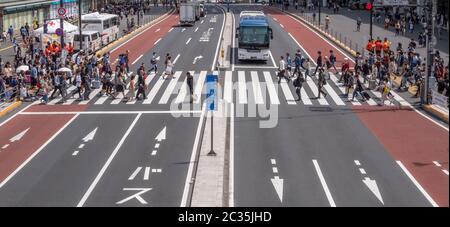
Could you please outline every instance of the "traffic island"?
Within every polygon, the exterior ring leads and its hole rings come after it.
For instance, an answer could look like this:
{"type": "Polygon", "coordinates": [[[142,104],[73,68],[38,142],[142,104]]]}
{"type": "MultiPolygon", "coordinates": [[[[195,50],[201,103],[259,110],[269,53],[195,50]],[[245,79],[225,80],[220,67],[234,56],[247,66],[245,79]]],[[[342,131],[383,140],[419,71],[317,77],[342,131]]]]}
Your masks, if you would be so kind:
{"type": "Polygon", "coordinates": [[[448,109],[445,109],[440,107],[436,105],[430,104],[432,105],[424,105],[423,108],[426,112],[439,119],[447,123],[448,125],[449,121],[449,114],[448,109]]]}

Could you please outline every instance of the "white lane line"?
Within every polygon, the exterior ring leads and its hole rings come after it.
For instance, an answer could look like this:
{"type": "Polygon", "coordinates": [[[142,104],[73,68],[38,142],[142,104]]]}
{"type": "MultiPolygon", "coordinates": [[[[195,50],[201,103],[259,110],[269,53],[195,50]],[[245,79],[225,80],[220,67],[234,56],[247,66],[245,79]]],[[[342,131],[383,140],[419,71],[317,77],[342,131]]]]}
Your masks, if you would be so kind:
{"type": "Polygon", "coordinates": [[[421,192],[425,197],[431,204],[434,207],[439,207],[439,206],[433,199],[425,190],[420,184],[406,168],[402,163],[401,161],[396,161],[397,163],[400,167],[410,179],[421,192]]]}
{"type": "Polygon", "coordinates": [[[198,26],[194,31],[195,32],[197,32],[199,28],[198,26]]]}
{"type": "Polygon", "coordinates": [[[153,156],[157,154],[157,150],[153,150],[151,154],[153,156]]]}
{"type": "Polygon", "coordinates": [[[19,114],[22,115],[71,115],[75,114],[86,115],[107,114],[140,114],[138,113],[145,114],[174,114],[201,113],[201,111],[197,110],[186,110],[160,111],[154,110],[156,111],[83,111],[61,112],[57,112],[59,111],[51,112],[23,112],[19,114]]]}
{"type": "Polygon", "coordinates": [[[176,63],[180,56],[180,54],[178,54],[174,60],[173,63],[174,65],[176,63]]]}
{"type": "Polygon", "coordinates": [[[88,198],[97,184],[116,155],[124,142],[128,136],[135,125],[142,115],[140,112],[135,118],[119,142],[98,174],[90,186],[77,205],[77,207],[82,207],[85,203],[88,198]]]}
{"type": "Polygon", "coordinates": [[[444,169],[441,170],[448,176],[449,175],[449,171],[444,169]]]}
{"type": "Polygon", "coordinates": [[[321,183],[324,190],[329,203],[331,207],[336,207],[336,205],[331,194],[326,182],[319,165],[317,161],[318,160],[312,160],[313,163],[315,167],[317,173],[319,177],[321,183]]]}
{"type": "Polygon", "coordinates": [[[278,171],[277,167],[272,167],[273,174],[274,173],[278,173],[278,171]]]}
{"type": "Polygon", "coordinates": [[[160,173],[162,172],[162,169],[157,169],[157,172],[160,173]]]}
{"type": "Polygon", "coordinates": [[[251,71],[252,84],[254,96],[255,102],[255,104],[264,104],[264,101],[262,95],[261,87],[259,81],[258,76],[256,71],[251,71]]]}
{"type": "Polygon", "coordinates": [[[171,78],[169,84],[165,90],[165,91],[159,102],[159,104],[167,104],[168,101],[171,95],[172,95],[175,88],[178,83],[178,81],[182,72],[181,71],[177,71],[173,76],[175,78],[171,78]]]}
{"type": "Polygon", "coordinates": [[[234,103],[231,103],[230,106],[230,119],[230,139],[229,141],[230,149],[229,176],[229,207],[234,207],[234,103]]]}
{"type": "Polygon", "coordinates": [[[276,165],[276,160],[275,159],[271,159],[271,163],[272,165],[276,165]]]}
{"type": "Polygon", "coordinates": [[[279,25],[284,29],[285,28],[283,24],[280,23],[279,25]]]}
{"type": "MultiPolygon", "coordinates": [[[[307,84],[310,88],[314,96],[314,98],[317,98],[318,96],[319,95],[315,92],[318,92],[318,88],[314,82],[313,80],[307,80],[307,84]]],[[[324,99],[324,95],[321,95],[321,98],[317,99],[320,105],[329,105],[325,98],[324,99]]]]}
{"type": "Polygon", "coordinates": [[[154,32],[156,33],[160,31],[160,28],[159,28],[154,32]]]}
{"type": "Polygon", "coordinates": [[[193,38],[189,38],[186,43],[187,46],[188,44],[191,40],[193,38]]]}
{"type": "Polygon", "coordinates": [[[207,71],[201,71],[197,80],[196,83],[194,91],[194,97],[196,97],[195,103],[200,103],[201,99],[202,92],[203,90],[203,86],[205,82],[207,71]]]}
{"type": "MultiPolygon", "coordinates": [[[[215,53],[213,61],[211,68],[211,71],[214,71],[216,64],[216,62],[219,56],[218,56],[221,39],[222,38],[219,38],[217,44],[215,53]]],[[[219,33],[219,37],[222,37],[223,32],[225,24],[225,13],[224,9],[220,8],[222,11],[223,17],[223,21],[220,34],[219,33]]]]}
{"type": "Polygon", "coordinates": [[[172,27],[171,30],[170,28],[168,32],[170,32],[174,29],[172,27]]]}
{"type": "Polygon", "coordinates": [[[165,81],[166,79],[161,78],[163,77],[159,77],[157,80],[157,81],[153,87],[149,89],[151,90],[150,91],[147,97],[147,99],[144,99],[143,104],[150,104],[155,97],[162,85],[165,81]]]}
{"type": "Polygon", "coordinates": [[[202,25],[204,22],[204,20],[202,20],[201,23],[202,25]]]}
{"type": "Polygon", "coordinates": [[[232,75],[232,71],[227,71],[225,72],[224,87],[224,98],[225,102],[230,103],[234,102],[233,101],[233,88],[232,75]]]}
{"type": "Polygon", "coordinates": [[[270,57],[274,68],[278,68],[273,56],[271,51],[269,49],[269,55],[270,57]]]}
{"type": "Polygon", "coordinates": [[[79,152],[79,150],[77,150],[73,152],[72,155],[72,156],[76,156],[79,152]]]}
{"type": "Polygon", "coordinates": [[[360,160],[354,160],[355,164],[358,166],[360,166],[362,164],[358,161],[360,160]]]}
{"type": "Polygon", "coordinates": [[[246,84],[245,75],[245,71],[238,71],[238,87],[239,91],[238,95],[239,99],[239,104],[247,104],[247,93],[246,84]]]}
{"type": "Polygon", "coordinates": [[[272,78],[270,74],[271,73],[266,71],[264,72],[263,73],[265,78],[266,84],[268,91],[271,102],[271,104],[278,105],[280,104],[280,102],[278,98],[277,91],[273,82],[272,78]]]}
{"type": "Polygon", "coordinates": [[[439,162],[435,161],[432,162],[436,165],[436,166],[441,167],[441,164],[439,162]]]}
{"type": "Polygon", "coordinates": [[[232,25],[232,40],[231,57],[232,55],[231,60],[231,70],[234,71],[235,69],[235,51],[234,53],[235,47],[235,39],[236,41],[235,34],[235,30],[236,32],[235,25],[235,18],[234,13],[230,14],[232,15],[232,20],[233,18],[232,25]]]}
{"type": "Polygon", "coordinates": [[[85,145],[86,144],[80,144],[78,147],[78,149],[82,149],[85,145]]]}
{"type": "MultiPolygon", "coordinates": [[[[129,85],[131,81],[131,79],[125,86],[123,94],[122,92],[118,94],[117,94],[116,98],[109,104],[116,105],[120,103],[125,100],[126,96],[129,91],[129,85]]],[[[135,84],[136,84],[137,77],[134,78],[135,84]]],[[[129,72],[131,73],[127,76],[130,77],[132,73],[133,72],[129,72]]]]}
{"type": "Polygon", "coordinates": [[[143,56],[143,54],[141,54],[138,58],[134,59],[136,60],[132,62],[132,66],[133,65],[140,60],[143,56]]]}
{"type": "Polygon", "coordinates": [[[202,107],[202,112],[200,117],[198,121],[199,121],[196,134],[189,164],[188,172],[187,173],[185,183],[183,194],[181,202],[180,207],[185,207],[187,206],[187,202],[189,191],[190,186],[192,181],[191,177],[193,177],[192,173],[193,173],[194,164],[196,159],[197,153],[198,152],[199,140],[203,125],[204,119],[203,121],[206,111],[206,103],[204,103],[202,107]]]}
{"type": "Polygon", "coordinates": [[[160,38],[156,41],[155,41],[154,45],[155,45],[163,38],[160,38]]]}
{"type": "Polygon", "coordinates": [[[363,174],[366,174],[366,171],[362,168],[359,168],[359,172],[360,170],[361,174],[365,175],[363,174]]]}
{"type": "Polygon", "coordinates": [[[65,124],[42,145],[30,156],[17,168],[7,177],[0,183],[0,189],[13,177],[24,167],[40,152],[52,141],[67,127],[81,114],[76,114],[65,124]]]}
{"type": "Polygon", "coordinates": [[[150,168],[151,167],[145,167],[144,178],[144,180],[149,180],[150,168]]]}
{"type": "MultiPolygon", "coordinates": [[[[288,105],[295,105],[297,104],[294,97],[289,88],[289,86],[287,82],[283,77],[281,81],[280,80],[280,85],[285,97],[287,101],[288,105]]],[[[309,98],[307,96],[303,96],[303,94],[302,93],[302,98],[306,97],[309,101],[309,98]]]]}
{"type": "Polygon", "coordinates": [[[324,87],[328,94],[336,104],[336,105],[340,106],[344,106],[345,104],[340,98],[339,96],[329,84],[328,82],[324,87]]]}
{"type": "MultiPolygon", "coordinates": [[[[53,105],[61,101],[62,99],[62,97],[58,98],[55,98],[49,102],[48,101],[48,105],[53,105]]],[[[71,96],[68,94],[71,94],[77,87],[72,85],[72,86],[67,89],[66,92],[67,96],[71,96]]],[[[72,99],[66,99],[66,102],[71,102],[69,101],[73,102],[75,99],[74,97],[72,101],[70,100],[72,99]]],[[[76,95],[75,93],[74,95],[76,95]]]]}
{"type": "MultiPolygon", "coordinates": [[[[345,89],[343,86],[339,86],[342,84],[338,82],[338,78],[334,75],[336,74],[330,73],[330,78],[333,82],[338,88],[341,92],[343,94],[345,94],[345,89]]],[[[354,105],[359,105],[357,106],[361,105],[361,103],[357,101],[353,101],[352,103],[351,98],[351,97],[350,94],[347,98],[347,100],[351,102],[353,106],[354,105]]]]}
{"type": "Polygon", "coordinates": [[[116,47],[112,50],[111,51],[112,54],[114,52],[129,42],[133,40],[137,37],[138,37],[142,34],[149,30],[151,28],[164,21],[169,18],[170,18],[170,16],[175,12],[172,12],[172,13],[168,15],[163,19],[162,19],[149,27],[142,31],[136,35],[132,37],[118,46],[116,47]]]}
{"type": "Polygon", "coordinates": [[[160,147],[160,143],[156,143],[154,147],[156,148],[154,149],[158,149],[160,147]]]}
{"type": "Polygon", "coordinates": [[[137,167],[135,171],[132,173],[128,179],[129,181],[134,180],[134,179],[140,171],[141,171],[142,167],[137,167]]]}
{"type": "Polygon", "coordinates": [[[6,144],[2,146],[2,149],[6,149],[9,145],[10,144],[6,144]]]}

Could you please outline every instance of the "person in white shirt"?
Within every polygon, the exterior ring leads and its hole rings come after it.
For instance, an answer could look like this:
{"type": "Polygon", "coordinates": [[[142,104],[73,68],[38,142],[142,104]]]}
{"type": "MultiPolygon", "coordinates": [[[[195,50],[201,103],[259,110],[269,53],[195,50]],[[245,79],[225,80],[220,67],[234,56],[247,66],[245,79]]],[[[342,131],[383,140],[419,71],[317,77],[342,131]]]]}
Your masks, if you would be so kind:
{"type": "Polygon", "coordinates": [[[284,58],[285,57],[281,56],[281,59],[279,63],[279,67],[278,82],[280,85],[281,79],[282,78],[284,77],[288,82],[290,81],[289,77],[286,76],[287,71],[286,70],[286,61],[285,63],[284,58]]]}

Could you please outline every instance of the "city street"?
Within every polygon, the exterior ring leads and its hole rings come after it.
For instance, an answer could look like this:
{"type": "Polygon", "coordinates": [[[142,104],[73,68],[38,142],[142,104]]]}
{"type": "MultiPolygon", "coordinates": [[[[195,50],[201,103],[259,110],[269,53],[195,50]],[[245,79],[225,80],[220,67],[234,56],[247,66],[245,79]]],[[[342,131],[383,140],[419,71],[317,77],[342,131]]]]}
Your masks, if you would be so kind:
{"type": "MultiPolygon", "coordinates": [[[[298,19],[272,6],[237,4],[223,5],[205,4],[205,14],[192,26],[179,26],[180,15],[174,10],[111,50],[110,61],[114,62],[128,50],[129,54],[130,75],[136,75],[142,63],[148,71],[153,53],[158,57],[158,73],[151,72],[145,80],[147,99],[130,100],[121,94],[114,99],[102,94],[102,87],[93,89],[88,100],[77,99],[78,94],[62,103],[59,96],[43,106],[36,101],[25,104],[10,117],[0,117],[0,206],[65,206],[69,207],[126,206],[172,207],[185,206],[192,196],[192,187],[202,187],[195,183],[200,150],[207,117],[205,108],[207,75],[214,74],[219,76],[218,100],[234,107],[224,120],[226,125],[226,166],[221,170],[228,180],[224,181],[227,193],[223,194],[224,206],[250,207],[414,207],[449,206],[449,138],[448,124],[427,114],[414,103],[411,94],[392,91],[392,102],[382,100],[380,91],[368,90],[371,99],[364,101],[345,96],[345,88],[339,80],[341,66],[345,58],[349,59],[351,68],[355,67],[354,57],[298,19]],[[242,11],[263,11],[273,32],[268,60],[263,62],[238,61],[238,39],[235,34],[242,11]],[[330,68],[330,78],[324,87],[327,94],[318,98],[318,76],[307,77],[301,90],[302,101],[298,101],[293,83],[277,78],[281,57],[289,53],[293,60],[297,51],[310,59],[312,74],[317,66],[318,50],[328,57],[330,49],[336,54],[338,72],[330,68]],[[165,54],[170,54],[173,65],[173,77],[163,78],[165,54]],[[194,101],[190,102],[186,72],[192,73],[194,101]],[[232,41],[230,47],[222,44],[227,38],[232,41]],[[221,49],[227,49],[227,56],[221,57],[221,49]],[[224,60],[229,60],[229,67],[223,65],[224,60]]],[[[130,77],[126,77],[125,96],[129,95],[130,77]]],[[[76,87],[71,83],[68,91],[75,91],[76,87]]]]}

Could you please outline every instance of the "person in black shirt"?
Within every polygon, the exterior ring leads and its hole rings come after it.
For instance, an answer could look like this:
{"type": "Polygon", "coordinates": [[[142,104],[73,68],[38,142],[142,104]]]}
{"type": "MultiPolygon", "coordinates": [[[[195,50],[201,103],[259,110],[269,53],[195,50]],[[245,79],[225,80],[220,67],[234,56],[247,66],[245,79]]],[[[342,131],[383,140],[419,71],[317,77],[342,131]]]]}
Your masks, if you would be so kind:
{"type": "Polygon", "coordinates": [[[319,68],[322,68],[322,60],[321,51],[316,52],[318,53],[318,56],[316,61],[317,65],[315,70],[313,74],[314,77],[319,68]]]}

